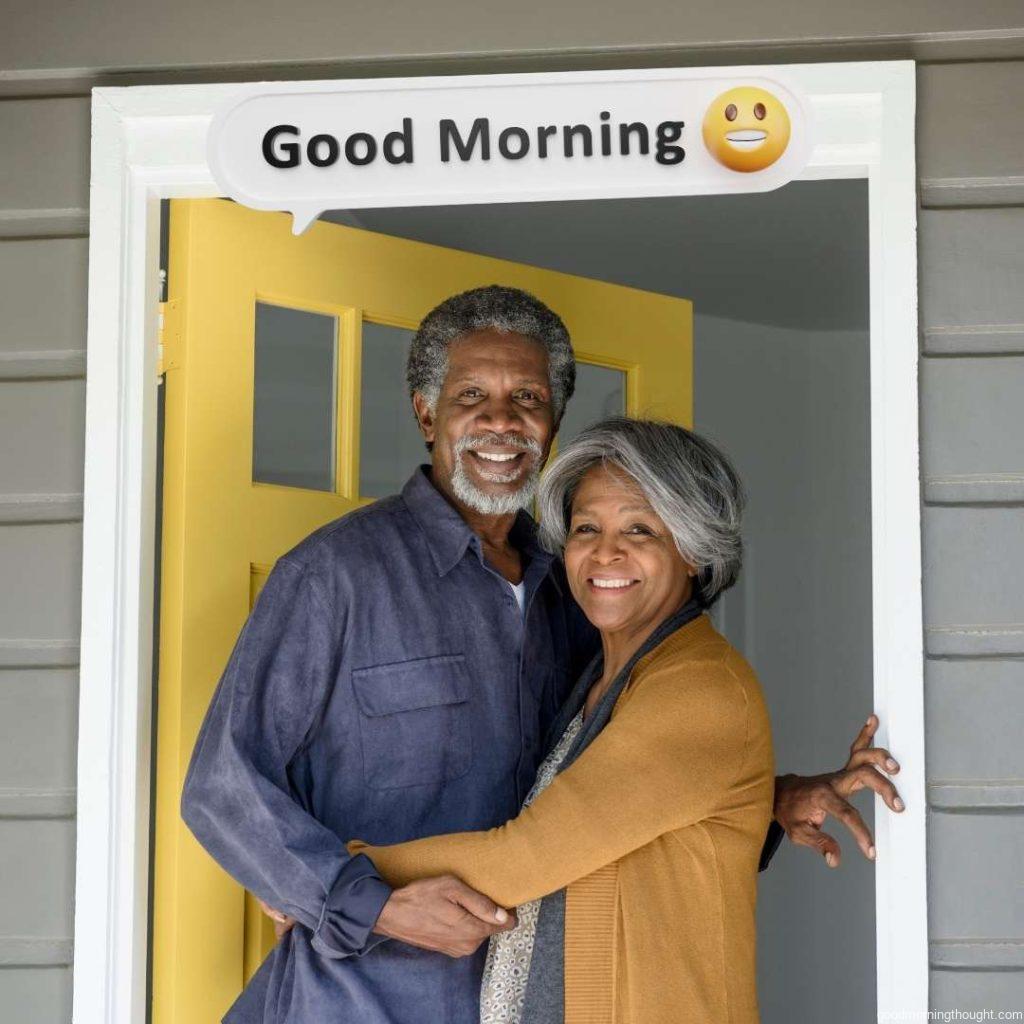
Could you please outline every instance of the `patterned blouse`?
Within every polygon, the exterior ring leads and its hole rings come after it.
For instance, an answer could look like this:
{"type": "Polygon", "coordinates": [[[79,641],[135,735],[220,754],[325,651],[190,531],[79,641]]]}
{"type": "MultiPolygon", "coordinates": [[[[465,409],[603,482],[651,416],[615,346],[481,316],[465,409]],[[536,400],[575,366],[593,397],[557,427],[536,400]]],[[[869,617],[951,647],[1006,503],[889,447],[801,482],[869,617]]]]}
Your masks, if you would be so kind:
{"type": "MultiPolygon", "coordinates": [[[[522,1017],[541,901],[538,899],[517,907],[518,925],[512,930],[491,937],[482,980],[480,1014],[480,1024],[520,1024],[522,1017]]],[[[561,739],[540,766],[536,780],[524,802],[524,807],[529,806],[554,778],[582,727],[584,713],[582,708],[567,727],[561,739]]]]}

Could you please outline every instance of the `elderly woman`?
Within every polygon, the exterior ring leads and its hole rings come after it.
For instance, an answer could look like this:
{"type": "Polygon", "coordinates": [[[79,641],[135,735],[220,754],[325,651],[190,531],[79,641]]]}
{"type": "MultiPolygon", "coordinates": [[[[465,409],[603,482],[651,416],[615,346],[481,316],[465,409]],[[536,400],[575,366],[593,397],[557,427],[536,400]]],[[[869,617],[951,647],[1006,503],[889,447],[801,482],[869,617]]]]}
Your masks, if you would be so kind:
{"type": "Polygon", "coordinates": [[[603,649],[578,682],[550,735],[554,745],[519,816],[498,829],[428,838],[389,847],[350,846],[367,854],[392,885],[450,872],[505,907],[519,907],[519,925],[491,939],[481,996],[481,1022],[591,1024],[751,1024],[758,1019],[755,980],[755,905],[758,858],[771,815],[774,771],[769,723],[760,687],[749,665],[713,627],[705,611],[736,578],[740,565],[741,485],[725,456],[703,438],[675,425],[619,418],[594,425],[568,444],[546,473],[539,496],[545,544],[563,552],[571,592],[602,637],[603,649]]]}

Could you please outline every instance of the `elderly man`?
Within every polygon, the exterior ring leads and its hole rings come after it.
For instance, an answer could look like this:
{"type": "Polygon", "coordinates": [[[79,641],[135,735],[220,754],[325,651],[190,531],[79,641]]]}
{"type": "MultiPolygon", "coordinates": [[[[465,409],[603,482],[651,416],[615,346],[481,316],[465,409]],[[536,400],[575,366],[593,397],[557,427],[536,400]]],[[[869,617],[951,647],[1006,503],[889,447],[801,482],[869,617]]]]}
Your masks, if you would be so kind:
{"type": "MultiPolygon", "coordinates": [[[[578,672],[596,650],[597,637],[570,597],[561,565],[538,545],[527,507],[574,385],[575,363],[568,335],[559,317],[530,294],[493,285],[451,297],[425,317],[412,343],[406,372],[413,405],[432,463],[415,471],[401,493],[324,525],[277,561],[235,645],[200,732],[184,787],[182,814],[197,838],[231,875],[298,927],[289,929],[225,1017],[227,1022],[358,1022],[362,1024],[471,1024],[476,1021],[485,938],[511,923],[504,911],[453,878],[426,880],[391,891],[365,856],[348,856],[345,841],[357,836],[377,846],[439,833],[490,828],[516,816],[544,755],[546,733],[578,672]]],[[[896,790],[875,766],[896,770],[886,752],[869,747],[877,721],[872,717],[859,736],[844,770],[811,779],[777,779],[776,820],[766,840],[763,867],[785,830],[838,863],[838,845],[819,828],[828,812],[847,823],[867,856],[873,856],[870,833],[845,795],[867,785],[898,810],[896,790]]]]}

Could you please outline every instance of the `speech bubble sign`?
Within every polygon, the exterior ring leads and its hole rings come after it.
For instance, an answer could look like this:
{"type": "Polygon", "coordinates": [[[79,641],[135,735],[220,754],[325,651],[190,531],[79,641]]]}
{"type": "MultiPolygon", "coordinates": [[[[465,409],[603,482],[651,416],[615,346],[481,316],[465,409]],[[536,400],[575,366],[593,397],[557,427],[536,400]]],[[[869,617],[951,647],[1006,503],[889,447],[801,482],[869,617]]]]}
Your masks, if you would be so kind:
{"type": "Polygon", "coordinates": [[[803,171],[811,146],[807,109],[796,91],[783,81],[721,69],[457,77],[392,80],[253,84],[218,108],[210,125],[207,147],[209,166],[223,194],[250,208],[291,211],[295,235],[304,232],[325,210],[385,207],[756,192],[777,189],[803,171]]]}

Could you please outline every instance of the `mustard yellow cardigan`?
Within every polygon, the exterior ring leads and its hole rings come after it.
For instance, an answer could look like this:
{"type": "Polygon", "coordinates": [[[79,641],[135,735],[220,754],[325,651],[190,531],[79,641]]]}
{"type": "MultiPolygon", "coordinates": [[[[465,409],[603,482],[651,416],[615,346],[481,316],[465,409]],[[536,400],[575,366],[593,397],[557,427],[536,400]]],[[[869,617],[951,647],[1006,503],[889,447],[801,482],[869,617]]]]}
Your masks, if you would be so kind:
{"type": "Polygon", "coordinates": [[[367,853],[391,885],[452,873],[502,906],[513,907],[566,887],[565,952],[565,1024],[756,1024],[758,1017],[755,980],[755,911],[758,859],[772,812],[774,769],[769,721],[760,686],[751,668],[702,615],[679,629],[638,662],[605,727],[584,752],[518,818],[490,831],[439,836],[381,848],[352,842],[351,851],[367,853]]]}

